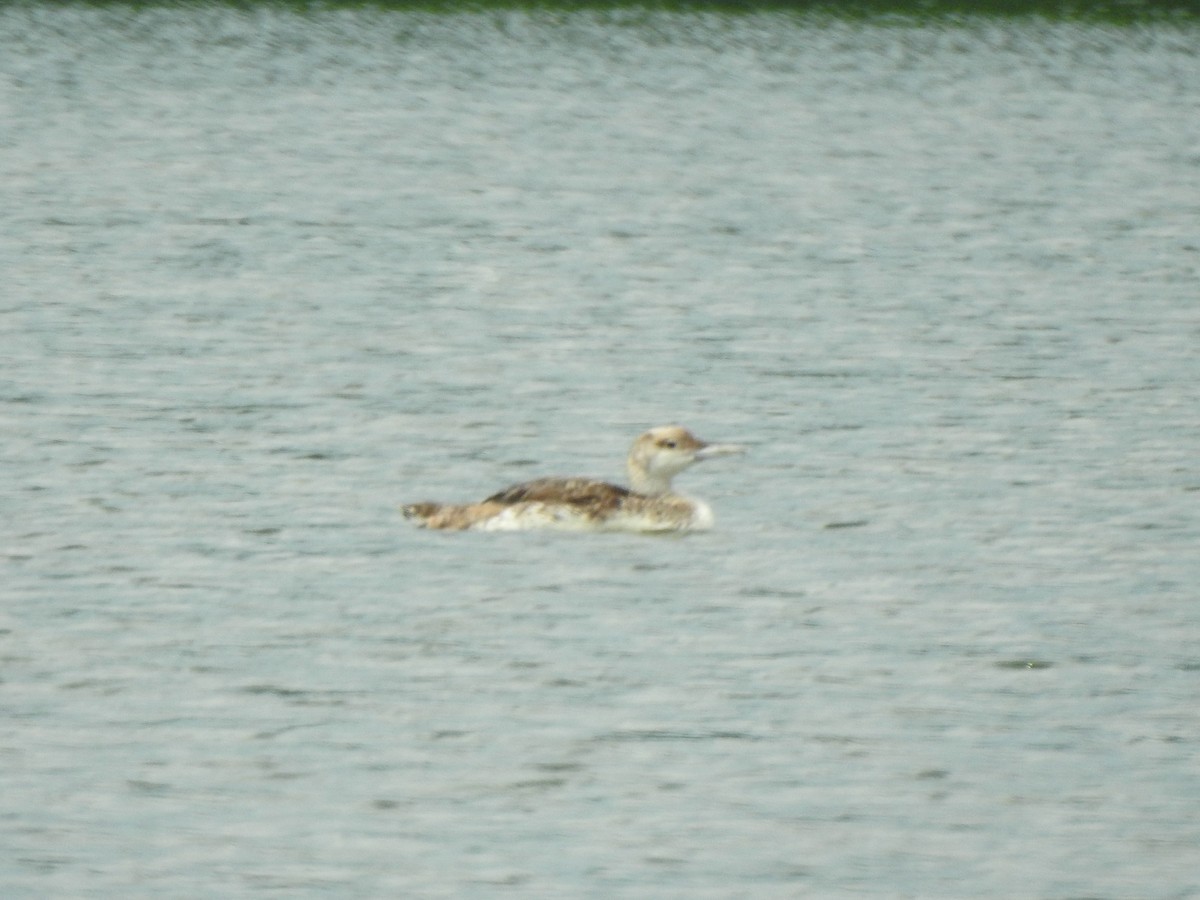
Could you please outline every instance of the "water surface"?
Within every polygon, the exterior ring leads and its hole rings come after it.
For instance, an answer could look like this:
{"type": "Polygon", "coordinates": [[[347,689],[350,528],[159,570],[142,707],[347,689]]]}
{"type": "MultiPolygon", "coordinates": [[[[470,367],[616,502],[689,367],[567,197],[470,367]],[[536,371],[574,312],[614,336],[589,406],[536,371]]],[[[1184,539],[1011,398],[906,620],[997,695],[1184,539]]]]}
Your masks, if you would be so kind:
{"type": "Polygon", "coordinates": [[[786,16],[238,11],[226,9],[103,11],[31,6],[0,10],[1,349],[3,604],[0,608],[0,783],[5,897],[77,896],[1180,897],[1200,896],[1200,574],[1199,471],[1200,59],[1195,28],[975,22],[919,26],[807,22],[786,16]],[[645,427],[674,421],[753,448],[745,459],[708,462],[680,480],[714,505],[717,529],[692,537],[427,534],[399,519],[401,501],[479,498],[512,481],[552,473],[618,477],[627,443],[645,427]]]}

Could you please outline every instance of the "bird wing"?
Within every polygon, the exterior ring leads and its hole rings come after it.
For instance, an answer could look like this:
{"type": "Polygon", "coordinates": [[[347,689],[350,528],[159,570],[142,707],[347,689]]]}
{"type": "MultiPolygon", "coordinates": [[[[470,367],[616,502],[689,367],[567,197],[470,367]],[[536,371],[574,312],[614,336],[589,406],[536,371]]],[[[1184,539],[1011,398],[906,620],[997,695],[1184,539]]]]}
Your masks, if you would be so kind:
{"type": "Polygon", "coordinates": [[[633,493],[626,488],[604,482],[581,478],[543,478],[510,486],[484,500],[505,505],[526,502],[539,502],[591,507],[615,507],[633,493]]]}

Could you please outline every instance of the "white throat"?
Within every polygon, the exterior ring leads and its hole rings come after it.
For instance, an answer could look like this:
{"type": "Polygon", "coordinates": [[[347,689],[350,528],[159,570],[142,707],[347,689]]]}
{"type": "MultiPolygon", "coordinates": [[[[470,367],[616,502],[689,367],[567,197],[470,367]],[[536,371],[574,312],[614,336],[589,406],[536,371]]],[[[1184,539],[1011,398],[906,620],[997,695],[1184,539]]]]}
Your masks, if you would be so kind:
{"type": "Polygon", "coordinates": [[[671,474],[652,473],[637,461],[631,460],[628,466],[628,472],[631,489],[638,493],[650,496],[668,494],[672,492],[671,474]]]}

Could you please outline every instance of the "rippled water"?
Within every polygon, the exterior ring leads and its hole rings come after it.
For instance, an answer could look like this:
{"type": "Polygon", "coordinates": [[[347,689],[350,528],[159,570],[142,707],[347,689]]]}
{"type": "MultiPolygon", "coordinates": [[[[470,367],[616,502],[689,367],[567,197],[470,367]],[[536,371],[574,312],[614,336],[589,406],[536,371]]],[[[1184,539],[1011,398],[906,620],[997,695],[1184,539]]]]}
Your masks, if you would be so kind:
{"type": "Polygon", "coordinates": [[[771,16],[331,13],[67,10],[38,6],[0,9],[0,91],[2,516],[0,882],[6,897],[87,896],[1200,897],[1200,397],[1200,60],[1196,30],[1035,23],[865,26],[771,16]],[[708,462],[681,479],[717,510],[717,530],[697,536],[439,535],[410,529],[396,511],[403,500],[477,498],[515,480],[551,473],[618,476],[627,443],[646,426],[673,421],[754,447],[745,459],[708,462]]]}

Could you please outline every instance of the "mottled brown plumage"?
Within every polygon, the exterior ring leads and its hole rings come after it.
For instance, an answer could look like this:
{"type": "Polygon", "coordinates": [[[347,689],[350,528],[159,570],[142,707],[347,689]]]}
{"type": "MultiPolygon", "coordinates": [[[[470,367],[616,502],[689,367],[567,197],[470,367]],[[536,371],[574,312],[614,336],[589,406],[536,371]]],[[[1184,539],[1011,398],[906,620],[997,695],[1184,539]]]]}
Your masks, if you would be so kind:
{"type": "Polygon", "coordinates": [[[510,486],[480,502],[468,504],[415,503],[402,507],[404,515],[422,527],[443,530],[517,530],[540,529],[634,531],[668,531],[699,530],[712,526],[712,512],[705,503],[673,493],[671,486],[672,477],[698,460],[742,451],[738,446],[705,444],[680,426],[664,426],[645,433],[634,442],[627,461],[632,489],[587,478],[543,478],[510,486]]]}
{"type": "Polygon", "coordinates": [[[512,485],[483,501],[507,504],[522,502],[552,502],[583,506],[599,505],[606,507],[614,507],[633,493],[629,489],[615,485],[583,478],[557,478],[549,477],[512,485]]]}

